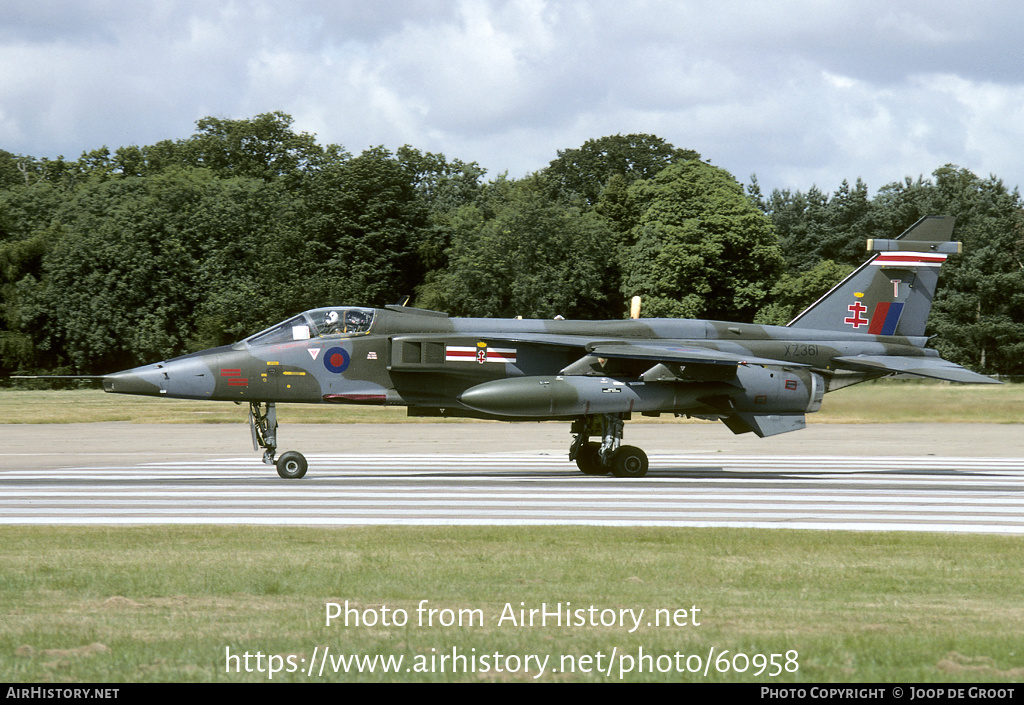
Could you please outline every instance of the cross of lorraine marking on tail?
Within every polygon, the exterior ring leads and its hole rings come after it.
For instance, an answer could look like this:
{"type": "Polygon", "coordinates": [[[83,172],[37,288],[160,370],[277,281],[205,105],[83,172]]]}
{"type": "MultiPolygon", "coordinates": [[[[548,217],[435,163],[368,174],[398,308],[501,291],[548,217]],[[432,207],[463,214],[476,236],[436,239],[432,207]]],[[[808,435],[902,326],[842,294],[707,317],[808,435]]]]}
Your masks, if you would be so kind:
{"type": "Polygon", "coordinates": [[[856,329],[863,325],[869,325],[869,320],[861,317],[861,314],[869,310],[861,302],[857,301],[849,306],[848,309],[853,315],[844,319],[844,323],[852,326],[856,329]]]}

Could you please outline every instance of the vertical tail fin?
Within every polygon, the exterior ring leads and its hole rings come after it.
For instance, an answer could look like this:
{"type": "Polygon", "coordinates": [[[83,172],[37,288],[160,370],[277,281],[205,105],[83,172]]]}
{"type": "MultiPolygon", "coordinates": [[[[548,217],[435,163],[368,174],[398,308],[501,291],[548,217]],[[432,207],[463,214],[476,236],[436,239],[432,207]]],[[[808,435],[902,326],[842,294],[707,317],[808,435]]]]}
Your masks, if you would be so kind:
{"type": "Polygon", "coordinates": [[[868,250],[877,253],[816,302],[789,323],[789,327],[914,337],[923,335],[937,284],[939,269],[949,254],[960,253],[960,243],[950,241],[955,221],[953,216],[925,216],[894,240],[868,240],[868,250]]]}

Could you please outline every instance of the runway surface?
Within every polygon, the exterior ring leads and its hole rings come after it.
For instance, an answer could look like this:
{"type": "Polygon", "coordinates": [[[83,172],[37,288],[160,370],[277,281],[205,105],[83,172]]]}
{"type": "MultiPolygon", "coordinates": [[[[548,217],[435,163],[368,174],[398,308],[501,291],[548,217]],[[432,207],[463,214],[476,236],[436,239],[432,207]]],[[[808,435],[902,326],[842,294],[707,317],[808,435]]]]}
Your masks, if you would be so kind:
{"type": "Polygon", "coordinates": [[[0,458],[0,524],[61,524],[498,525],[565,524],[640,526],[719,526],[776,528],[1024,533],[1024,458],[1018,426],[969,425],[809,427],[806,438],[782,440],[724,436],[717,427],[627,426],[628,442],[648,448],[652,466],[646,479],[583,476],[566,458],[567,430],[551,425],[532,425],[531,448],[515,449],[516,434],[506,425],[327,426],[293,427],[288,434],[309,459],[310,472],[303,480],[284,481],[254,453],[244,457],[237,427],[167,426],[141,428],[129,424],[88,424],[73,429],[5,426],[5,449],[0,458]],[[350,448],[348,452],[322,452],[325,446],[350,448]],[[690,453],[668,448],[685,444],[690,453]],[[78,435],[77,447],[63,446],[78,435]],[[406,444],[427,448],[411,453],[406,444]]]}

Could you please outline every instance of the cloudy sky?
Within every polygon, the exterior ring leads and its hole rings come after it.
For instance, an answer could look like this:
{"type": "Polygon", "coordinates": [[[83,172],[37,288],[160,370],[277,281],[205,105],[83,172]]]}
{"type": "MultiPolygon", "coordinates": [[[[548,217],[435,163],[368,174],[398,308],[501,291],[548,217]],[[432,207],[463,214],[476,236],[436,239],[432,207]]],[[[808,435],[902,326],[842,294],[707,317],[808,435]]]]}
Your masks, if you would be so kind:
{"type": "Polygon", "coordinates": [[[927,176],[947,162],[1024,187],[1024,4],[1016,0],[706,0],[5,0],[0,7],[0,150],[39,157],[78,157],[83,151],[189,137],[201,117],[243,118],[278,109],[295,117],[294,130],[314,133],[322,144],[339,143],[354,153],[379,144],[394,150],[404,144],[483,165],[491,177],[504,172],[515,178],[546,166],[561,150],[607,134],[650,133],[699,153],[746,183],[754,173],[764,188],[835,190],[843,180],[864,179],[872,190],[905,177],[927,176]]]}

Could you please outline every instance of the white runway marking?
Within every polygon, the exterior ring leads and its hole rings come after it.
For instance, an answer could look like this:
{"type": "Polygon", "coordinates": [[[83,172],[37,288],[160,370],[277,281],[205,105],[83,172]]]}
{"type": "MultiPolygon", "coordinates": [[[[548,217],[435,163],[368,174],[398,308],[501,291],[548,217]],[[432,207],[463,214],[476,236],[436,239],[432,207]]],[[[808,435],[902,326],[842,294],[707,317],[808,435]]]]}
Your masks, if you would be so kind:
{"type": "Polygon", "coordinates": [[[113,467],[104,466],[0,472],[0,524],[204,524],[363,525],[377,524],[496,525],[565,524],[635,526],[716,526],[776,528],[1024,533],[1024,460],[996,458],[786,456],[765,457],[712,454],[652,455],[650,475],[639,480],[584,476],[563,456],[515,453],[418,455],[351,454],[309,455],[310,473],[302,481],[281,480],[273,469],[252,458],[215,459],[194,463],[172,461],[113,467]]]}

